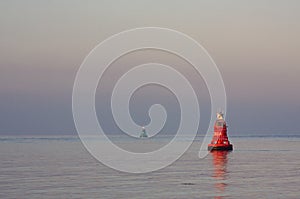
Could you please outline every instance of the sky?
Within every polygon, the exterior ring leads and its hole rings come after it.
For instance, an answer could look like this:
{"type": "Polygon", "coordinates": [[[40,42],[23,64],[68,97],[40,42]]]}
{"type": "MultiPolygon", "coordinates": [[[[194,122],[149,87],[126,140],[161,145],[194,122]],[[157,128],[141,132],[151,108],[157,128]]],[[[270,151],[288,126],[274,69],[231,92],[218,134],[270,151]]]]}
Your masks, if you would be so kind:
{"type": "MultiPolygon", "coordinates": [[[[233,135],[246,134],[300,134],[300,94],[299,90],[300,80],[300,38],[300,2],[295,0],[280,1],[268,0],[243,1],[239,0],[219,1],[215,0],[205,1],[176,1],[172,0],[160,1],[118,1],[114,0],[102,1],[55,0],[51,1],[29,0],[25,1],[2,0],[0,6],[0,135],[22,134],[76,134],[72,113],[72,90],[76,73],[87,54],[99,43],[114,34],[128,29],[149,26],[165,27],[185,33],[205,47],[217,65],[223,78],[227,95],[227,122],[233,135]]],[[[96,94],[96,105],[99,117],[108,132],[116,132],[117,128],[114,125],[107,107],[109,100],[106,95],[113,84],[110,79],[136,63],[151,59],[169,63],[186,75],[195,86],[200,103],[201,115],[200,132],[205,130],[209,117],[209,97],[202,78],[194,75],[192,70],[176,57],[160,52],[146,51],[133,53],[117,61],[113,67],[114,71],[107,72],[106,82],[100,83],[96,94]]],[[[134,121],[142,125],[149,120],[146,113],[151,104],[161,102],[170,113],[164,131],[171,131],[178,126],[178,103],[169,91],[153,86],[149,86],[137,92],[133,97],[131,104],[134,121]]]]}

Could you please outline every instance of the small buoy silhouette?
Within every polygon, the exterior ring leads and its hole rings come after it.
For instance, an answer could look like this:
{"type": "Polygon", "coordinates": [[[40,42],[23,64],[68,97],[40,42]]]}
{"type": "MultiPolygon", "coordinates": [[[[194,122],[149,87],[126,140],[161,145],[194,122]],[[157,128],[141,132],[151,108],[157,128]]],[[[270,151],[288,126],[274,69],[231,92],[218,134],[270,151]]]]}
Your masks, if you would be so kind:
{"type": "Polygon", "coordinates": [[[142,133],[140,134],[140,138],[147,138],[148,136],[146,132],[146,131],[145,127],[142,127],[142,133]]]}
{"type": "Polygon", "coordinates": [[[208,151],[217,150],[229,151],[233,150],[233,146],[230,142],[227,135],[227,126],[223,116],[223,114],[224,113],[220,112],[218,113],[217,114],[217,119],[214,126],[214,134],[211,142],[208,146],[208,151]]]}

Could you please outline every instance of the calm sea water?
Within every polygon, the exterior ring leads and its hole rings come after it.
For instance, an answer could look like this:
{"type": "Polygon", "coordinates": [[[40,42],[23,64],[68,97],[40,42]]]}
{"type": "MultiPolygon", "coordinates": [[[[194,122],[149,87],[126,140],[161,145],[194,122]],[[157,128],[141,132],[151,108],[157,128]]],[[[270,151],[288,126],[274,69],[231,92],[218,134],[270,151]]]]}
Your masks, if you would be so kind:
{"type": "Polygon", "coordinates": [[[0,137],[0,198],[39,198],[105,198],[141,198],[145,199],[152,198],[190,198],[273,198],[300,198],[300,137],[294,136],[286,137],[230,137],[235,149],[232,153],[211,153],[204,159],[198,159],[198,152],[201,142],[196,140],[191,148],[177,161],[170,166],[158,171],[146,174],[131,174],[119,172],[106,167],[94,159],[85,149],[78,138],[74,137],[0,137]]]}

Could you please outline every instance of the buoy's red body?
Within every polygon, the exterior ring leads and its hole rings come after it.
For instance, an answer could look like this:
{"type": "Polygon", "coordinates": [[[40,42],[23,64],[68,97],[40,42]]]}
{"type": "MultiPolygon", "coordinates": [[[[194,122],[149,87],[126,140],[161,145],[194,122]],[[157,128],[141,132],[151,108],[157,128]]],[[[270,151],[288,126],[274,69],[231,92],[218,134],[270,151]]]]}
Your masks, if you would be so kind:
{"type": "Polygon", "coordinates": [[[214,135],[211,142],[208,146],[208,150],[227,150],[225,151],[233,150],[233,147],[228,138],[227,133],[227,126],[222,114],[219,114],[214,126],[214,135]]]}

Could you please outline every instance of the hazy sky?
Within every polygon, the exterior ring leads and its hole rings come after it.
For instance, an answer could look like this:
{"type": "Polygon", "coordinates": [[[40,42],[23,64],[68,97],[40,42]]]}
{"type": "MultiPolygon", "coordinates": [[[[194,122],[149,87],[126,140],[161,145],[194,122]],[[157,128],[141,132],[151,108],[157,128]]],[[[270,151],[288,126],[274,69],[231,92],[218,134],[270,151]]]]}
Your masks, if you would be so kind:
{"type": "MultiPolygon", "coordinates": [[[[300,11],[300,2],[296,0],[278,1],[273,0],[265,1],[261,0],[253,1],[219,1],[215,0],[203,1],[176,1],[172,0],[164,1],[143,0],[133,1],[78,1],[74,0],[64,1],[53,1],[29,0],[25,1],[3,0],[0,4],[0,134],[75,134],[71,107],[73,82],[77,71],[84,58],[97,44],[113,34],[127,29],[146,26],[157,26],[175,29],[191,36],[205,47],[217,64],[224,79],[228,100],[227,118],[230,130],[234,134],[244,133],[251,134],[283,133],[300,134],[300,94],[299,90],[300,82],[300,11]]],[[[132,111],[144,114],[141,110],[153,102],[158,102],[159,98],[148,101],[142,101],[137,92],[136,97],[138,109],[132,111]]],[[[132,55],[116,64],[115,68],[136,63],[136,57],[132,55]]],[[[163,104],[168,102],[163,100],[170,98],[171,105],[177,106],[176,101],[166,92],[158,89],[163,104]]],[[[199,96],[203,96],[204,114],[210,105],[206,100],[208,94],[204,90],[199,96]]],[[[145,52],[143,56],[148,58],[159,57],[158,52],[145,52]]],[[[175,116],[168,121],[169,126],[176,126],[179,120],[175,116]]],[[[97,101],[97,107],[101,112],[101,106],[105,109],[101,102],[97,101]]],[[[199,79],[199,92],[203,86],[203,82],[199,79]]],[[[144,88],[151,92],[155,92],[153,88],[144,88]]],[[[178,110],[171,106],[167,110],[178,110]]],[[[167,57],[174,63],[175,58],[167,57]]],[[[185,71],[187,76],[193,71],[185,71]]],[[[106,82],[108,88],[111,82],[106,82]]],[[[100,98],[103,91],[99,91],[100,98]]]]}

